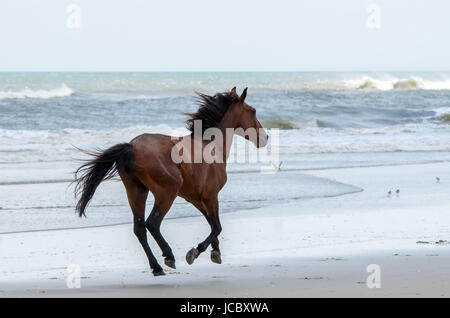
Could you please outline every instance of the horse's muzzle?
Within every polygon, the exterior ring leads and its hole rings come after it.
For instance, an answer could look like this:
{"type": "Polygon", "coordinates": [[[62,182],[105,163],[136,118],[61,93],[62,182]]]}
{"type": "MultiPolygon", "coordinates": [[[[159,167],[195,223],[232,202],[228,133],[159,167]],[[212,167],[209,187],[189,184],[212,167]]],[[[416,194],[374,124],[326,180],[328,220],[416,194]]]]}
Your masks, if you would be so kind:
{"type": "Polygon", "coordinates": [[[264,147],[268,144],[268,140],[269,136],[267,135],[262,135],[264,136],[259,135],[257,139],[257,143],[256,147],[259,148],[264,147]]]}

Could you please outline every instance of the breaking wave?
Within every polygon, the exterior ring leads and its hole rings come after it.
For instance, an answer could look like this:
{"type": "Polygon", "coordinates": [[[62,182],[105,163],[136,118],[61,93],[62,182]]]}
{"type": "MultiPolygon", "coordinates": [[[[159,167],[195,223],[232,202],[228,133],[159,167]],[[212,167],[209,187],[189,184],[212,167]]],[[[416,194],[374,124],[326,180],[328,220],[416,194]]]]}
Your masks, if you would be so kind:
{"type": "Polygon", "coordinates": [[[432,119],[440,121],[442,123],[446,124],[450,124],[450,107],[439,107],[441,108],[434,109],[435,115],[432,119]]]}
{"type": "Polygon", "coordinates": [[[450,114],[443,114],[439,116],[438,115],[437,119],[444,123],[450,124],[450,114]]]}
{"type": "Polygon", "coordinates": [[[324,124],[320,121],[316,119],[307,120],[303,121],[297,120],[290,120],[275,119],[271,120],[262,120],[262,123],[264,127],[269,128],[276,128],[289,130],[290,129],[300,129],[311,128],[324,127],[324,124]]]}
{"type": "Polygon", "coordinates": [[[377,79],[368,76],[364,76],[358,79],[346,80],[342,82],[344,86],[350,89],[375,90],[387,90],[400,89],[411,90],[415,89],[434,90],[450,90],[450,80],[425,80],[420,77],[412,77],[400,79],[399,78],[377,79]]]}
{"type": "Polygon", "coordinates": [[[20,99],[31,98],[46,99],[58,97],[66,97],[72,95],[74,91],[69,87],[63,83],[60,87],[52,89],[46,90],[42,89],[34,90],[28,88],[18,91],[0,91],[0,99],[20,99]]]}

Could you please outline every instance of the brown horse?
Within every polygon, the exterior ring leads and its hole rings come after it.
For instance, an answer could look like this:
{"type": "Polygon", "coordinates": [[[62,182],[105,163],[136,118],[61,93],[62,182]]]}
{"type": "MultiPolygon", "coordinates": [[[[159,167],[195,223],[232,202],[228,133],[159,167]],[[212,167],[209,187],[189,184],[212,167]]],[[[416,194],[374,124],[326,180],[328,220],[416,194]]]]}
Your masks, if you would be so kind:
{"type": "Polygon", "coordinates": [[[188,114],[187,126],[192,135],[178,138],[159,134],[143,134],[126,143],[116,145],[104,151],[89,152],[95,157],[83,165],[75,172],[76,196],[81,195],[76,207],[80,217],[84,215],[87,206],[99,184],[103,181],[111,178],[118,173],[126,189],[128,199],[134,218],[134,232],[146,253],[153,274],[157,276],[165,274],[152,252],[147,242],[146,229],[148,230],[161,248],[166,265],[175,269],[175,258],[170,247],[161,234],[160,224],[177,196],[181,197],[195,206],[205,217],[211,228],[211,234],[196,247],[187,252],[186,261],[190,264],[212,244],[211,261],[221,264],[218,235],[221,231],[219,212],[218,194],[227,181],[226,163],[231,147],[233,133],[241,135],[252,142],[259,148],[267,144],[268,137],[257,118],[255,109],[245,103],[247,87],[239,97],[234,87],[230,92],[220,93],[213,96],[198,94],[199,108],[196,113],[188,114]],[[149,216],[145,221],[146,202],[149,190],[154,195],[154,204],[149,216]],[[216,134],[207,141],[203,136],[211,129],[216,129],[216,134]],[[195,149],[200,149],[200,160],[190,160],[196,156],[195,149]],[[199,122],[201,127],[199,132],[195,130],[199,122]],[[214,161],[209,160],[208,154],[214,157],[214,161]],[[173,160],[182,155],[183,160],[173,160]],[[249,133],[252,129],[256,133],[249,133]]]}

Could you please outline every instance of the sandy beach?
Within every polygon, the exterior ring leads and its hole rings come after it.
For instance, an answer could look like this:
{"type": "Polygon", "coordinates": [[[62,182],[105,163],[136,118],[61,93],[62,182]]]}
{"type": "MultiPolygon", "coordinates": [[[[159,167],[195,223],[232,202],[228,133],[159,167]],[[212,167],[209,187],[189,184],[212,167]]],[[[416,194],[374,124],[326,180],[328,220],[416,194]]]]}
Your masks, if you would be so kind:
{"type": "MultiPolygon", "coordinates": [[[[220,237],[223,263],[219,265],[210,262],[208,250],[191,266],[184,260],[185,252],[208,235],[209,228],[202,216],[168,219],[163,222],[162,231],[177,258],[176,271],[165,267],[166,277],[152,277],[146,258],[132,231],[132,224],[87,228],[0,234],[0,297],[295,297],[446,297],[450,295],[448,268],[450,257],[450,202],[448,195],[450,188],[450,162],[425,164],[312,170],[304,171],[294,177],[308,181],[315,178],[346,185],[361,190],[342,195],[305,199],[256,208],[225,213],[221,216],[223,231],[220,237]],[[69,264],[78,264],[81,276],[81,288],[68,288],[66,282],[69,264]],[[381,288],[368,288],[366,281],[369,275],[366,267],[371,264],[379,265],[381,288]],[[393,194],[388,197],[387,190],[392,190],[393,194]]],[[[266,180],[289,172],[282,170],[278,173],[265,175],[266,180]]],[[[149,239],[156,256],[161,254],[154,241],[149,239]]]]}

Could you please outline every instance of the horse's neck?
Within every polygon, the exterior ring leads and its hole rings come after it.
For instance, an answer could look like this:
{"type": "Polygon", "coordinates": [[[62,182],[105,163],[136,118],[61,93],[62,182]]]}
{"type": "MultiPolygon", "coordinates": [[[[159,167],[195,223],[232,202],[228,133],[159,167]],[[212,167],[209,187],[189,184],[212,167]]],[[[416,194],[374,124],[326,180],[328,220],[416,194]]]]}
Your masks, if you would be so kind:
{"type": "Polygon", "coordinates": [[[227,128],[230,129],[230,127],[226,127],[223,129],[219,128],[222,134],[222,138],[212,140],[212,141],[208,140],[204,140],[200,141],[203,143],[202,150],[207,145],[211,143],[214,143],[214,150],[219,153],[222,158],[222,162],[226,164],[230,153],[233,141],[234,131],[234,129],[230,130],[230,132],[227,132],[227,128]]]}
{"type": "Polygon", "coordinates": [[[224,156],[224,162],[226,163],[230,153],[234,137],[234,132],[236,124],[236,120],[232,114],[228,113],[227,113],[222,120],[218,126],[218,127],[222,133],[222,145],[220,145],[222,148],[224,156]]]}
{"type": "MultiPolygon", "coordinates": [[[[222,135],[221,138],[216,138],[212,141],[203,139],[204,137],[203,135],[199,136],[193,135],[188,135],[180,139],[189,138],[191,145],[191,150],[196,149],[196,144],[201,143],[200,150],[203,152],[204,147],[208,144],[215,143],[215,151],[220,151],[220,156],[222,156],[222,162],[226,164],[228,158],[230,153],[233,141],[235,126],[235,120],[233,116],[229,116],[225,115],[221,122],[217,127],[220,131],[222,135]]],[[[191,155],[195,156],[192,151],[191,155]]]]}

